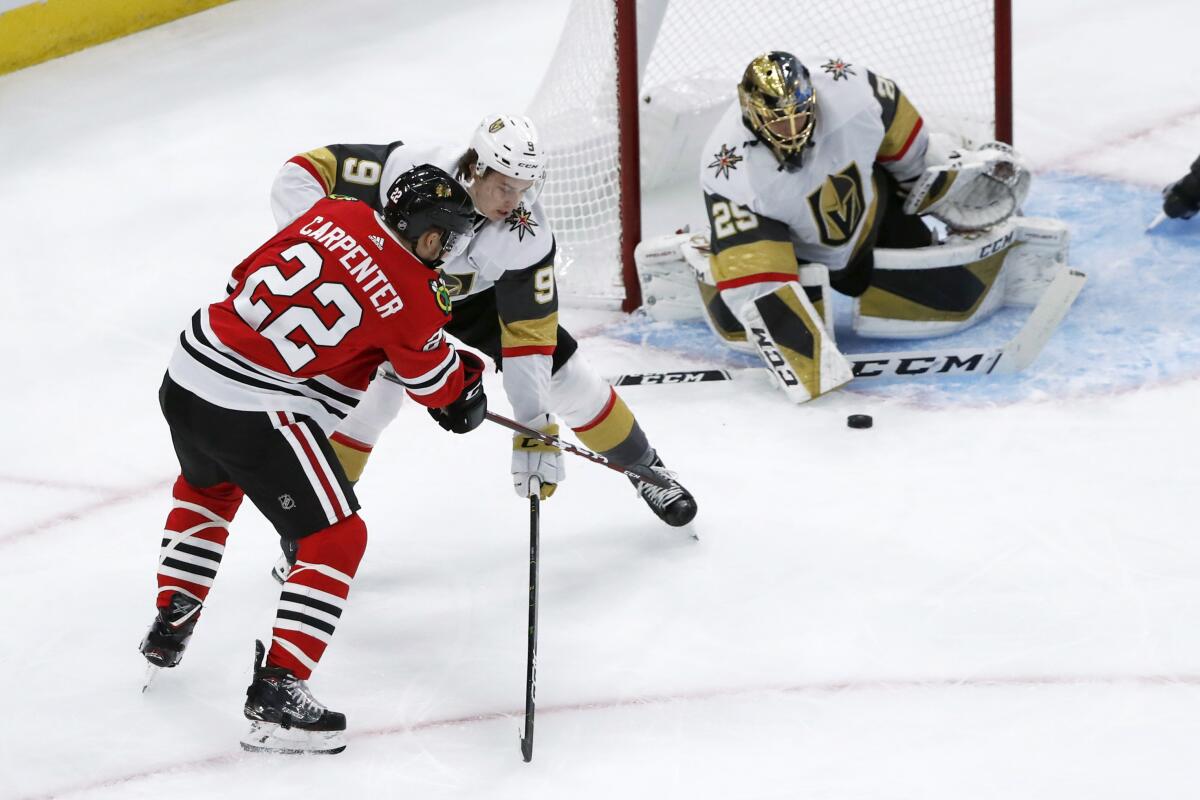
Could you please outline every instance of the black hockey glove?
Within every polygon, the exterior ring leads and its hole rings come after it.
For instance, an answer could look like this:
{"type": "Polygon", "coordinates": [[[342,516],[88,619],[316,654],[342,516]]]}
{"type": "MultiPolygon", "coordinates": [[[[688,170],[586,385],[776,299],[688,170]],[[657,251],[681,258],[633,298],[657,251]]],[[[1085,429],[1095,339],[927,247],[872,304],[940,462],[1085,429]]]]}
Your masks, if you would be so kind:
{"type": "Polygon", "coordinates": [[[484,363],[476,354],[465,350],[458,350],[464,369],[464,384],[458,397],[446,406],[439,408],[428,408],[429,413],[440,426],[445,430],[460,434],[472,431],[484,421],[487,408],[487,403],[482,382],[484,363]]]}
{"type": "Polygon", "coordinates": [[[1190,219],[1200,208],[1200,157],[1192,165],[1189,174],[1168,186],[1163,191],[1163,211],[1168,217],[1178,219],[1190,219]]]}

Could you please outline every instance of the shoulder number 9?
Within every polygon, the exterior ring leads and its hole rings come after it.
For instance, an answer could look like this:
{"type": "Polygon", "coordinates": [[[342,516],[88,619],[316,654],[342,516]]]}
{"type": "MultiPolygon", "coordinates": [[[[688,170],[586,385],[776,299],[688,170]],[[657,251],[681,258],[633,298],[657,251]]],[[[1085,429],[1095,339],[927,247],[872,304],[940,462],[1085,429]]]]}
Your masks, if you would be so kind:
{"type": "Polygon", "coordinates": [[[382,170],[381,166],[378,162],[350,157],[343,161],[342,178],[350,183],[367,186],[372,186],[379,183],[382,170]]]}
{"type": "Polygon", "coordinates": [[[553,265],[549,265],[536,270],[534,274],[534,300],[540,304],[550,303],[553,300],[555,291],[554,269],[553,265]]]}
{"type": "Polygon", "coordinates": [[[730,201],[725,200],[712,203],[711,214],[715,236],[719,239],[756,228],[758,224],[758,218],[754,213],[745,208],[730,201]]]}

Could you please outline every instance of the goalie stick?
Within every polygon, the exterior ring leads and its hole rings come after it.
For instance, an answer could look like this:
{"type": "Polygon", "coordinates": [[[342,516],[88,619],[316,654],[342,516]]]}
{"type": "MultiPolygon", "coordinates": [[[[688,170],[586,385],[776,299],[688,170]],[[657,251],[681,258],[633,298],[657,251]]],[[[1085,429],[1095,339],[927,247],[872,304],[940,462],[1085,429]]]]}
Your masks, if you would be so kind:
{"type": "Polygon", "coordinates": [[[486,415],[486,419],[528,437],[532,437],[564,451],[584,458],[613,470],[624,474],[628,477],[649,483],[660,488],[671,489],[669,483],[649,469],[638,465],[624,466],[613,463],[603,456],[581,447],[576,446],[557,437],[546,434],[489,411],[486,415]]]}
{"type": "MultiPolygon", "coordinates": [[[[853,374],[856,379],[891,377],[949,377],[967,375],[1014,374],[1028,367],[1037,357],[1074,302],[1086,280],[1086,275],[1074,269],[1065,269],[1055,277],[1018,333],[1002,346],[991,348],[965,348],[923,351],[844,354],[853,364],[853,374]]],[[[733,380],[733,374],[729,370],[716,369],[616,375],[608,379],[614,386],[656,385],[733,380]]]]}

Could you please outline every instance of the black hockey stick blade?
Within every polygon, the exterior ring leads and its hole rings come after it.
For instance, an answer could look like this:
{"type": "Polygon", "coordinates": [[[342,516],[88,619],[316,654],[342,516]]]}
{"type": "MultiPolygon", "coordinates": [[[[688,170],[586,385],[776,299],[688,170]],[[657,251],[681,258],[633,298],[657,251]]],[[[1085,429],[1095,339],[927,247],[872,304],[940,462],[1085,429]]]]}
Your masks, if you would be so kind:
{"type": "Polygon", "coordinates": [[[532,760],[536,693],[537,631],[538,611],[538,565],[540,546],[540,503],[537,491],[530,496],[530,550],[528,627],[527,632],[527,666],[525,704],[525,724],[520,743],[523,760],[527,763],[532,760]]]}

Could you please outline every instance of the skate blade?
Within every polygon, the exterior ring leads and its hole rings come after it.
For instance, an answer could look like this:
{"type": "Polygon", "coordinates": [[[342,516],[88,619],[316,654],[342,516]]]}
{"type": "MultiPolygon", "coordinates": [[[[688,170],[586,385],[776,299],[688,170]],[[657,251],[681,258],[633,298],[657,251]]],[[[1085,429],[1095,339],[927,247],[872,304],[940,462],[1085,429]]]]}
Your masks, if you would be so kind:
{"type": "Polygon", "coordinates": [[[337,754],[346,749],[345,731],[305,731],[292,728],[288,729],[282,728],[279,724],[253,721],[250,730],[240,741],[243,750],[254,752],[266,752],[284,754],[337,754]]]}
{"type": "Polygon", "coordinates": [[[1152,231],[1168,218],[1165,212],[1160,211],[1146,229],[1146,233],[1152,231]]]}
{"type": "Polygon", "coordinates": [[[161,669],[161,668],[153,664],[148,664],[143,683],[142,692],[145,693],[148,689],[161,669]]]}

